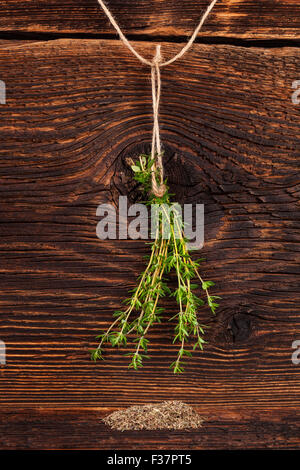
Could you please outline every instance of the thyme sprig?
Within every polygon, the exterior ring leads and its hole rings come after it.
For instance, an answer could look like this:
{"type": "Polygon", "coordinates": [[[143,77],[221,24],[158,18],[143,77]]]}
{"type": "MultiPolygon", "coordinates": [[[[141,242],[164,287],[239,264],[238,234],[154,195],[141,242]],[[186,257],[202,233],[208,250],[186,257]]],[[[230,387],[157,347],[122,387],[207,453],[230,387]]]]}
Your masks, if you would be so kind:
{"type": "Polygon", "coordinates": [[[132,162],[131,167],[134,173],[134,179],[140,183],[142,191],[149,196],[146,205],[157,205],[161,210],[156,228],[155,238],[151,245],[151,251],[146,268],[139,277],[137,286],[131,291],[131,296],[124,301],[127,308],[114,312],[116,319],[106,331],[98,336],[99,344],[97,348],[91,351],[91,358],[95,361],[103,358],[103,348],[106,342],[114,346],[127,346],[128,336],[134,336],[135,349],[125,355],[130,357],[129,368],[137,369],[143,366],[143,359],[148,358],[148,343],[147,334],[153,324],[161,322],[164,309],[158,305],[160,299],[166,295],[175,297],[178,307],[178,313],[169,320],[176,320],[175,332],[173,343],[179,343],[179,348],[176,359],[170,366],[176,375],[184,371],[183,362],[184,356],[192,356],[192,352],[198,347],[201,351],[206,342],[203,338],[206,327],[199,320],[199,308],[207,304],[214,315],[218,305],[217,300],[221,297],[210,295],[209,288],[215,285],[212,281],[204,281],[199,272],[201,259],[193,261],[187,249],[187,242],[184,232],[184,225],[179,214],[171,200],[171,196],[168,189],[162,197],[158,197],[151,193],[151,182],[153,161],[149,155],[141,155],[136,163],[132,162]],[[168,286],[164,275],[168,274],[173,268],[176,272],[177,278],[177,288],[172,292],[168,286]],[[205,300],[195,294],[195,290],[200,286],[204,292],[205,300]],[[170,229],[169,234],[166,238],[164,224],[167,219],[170,229]],[[165,210],[172,205],[173,211],[165,210]],[[190,343],[192,347],[187,348],[190,343]]]}

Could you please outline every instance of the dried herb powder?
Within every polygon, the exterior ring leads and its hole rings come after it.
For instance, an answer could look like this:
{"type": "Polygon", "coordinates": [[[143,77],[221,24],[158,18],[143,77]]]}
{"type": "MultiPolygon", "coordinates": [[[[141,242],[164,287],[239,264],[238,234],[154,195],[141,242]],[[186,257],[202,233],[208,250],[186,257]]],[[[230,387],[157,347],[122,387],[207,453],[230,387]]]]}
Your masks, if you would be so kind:
{"type": "Polygon", "coordinates": [[[161,403],[155,404],[135,405],[123,410],[117,410],[103,419],[104,423],[111,428],[119,431],[142,430],[148,430],[169,429],[171,430],[196,429],[201,427],[203,420],[197,412],[189,405],[180,401],[166,401],[161,403]]]}

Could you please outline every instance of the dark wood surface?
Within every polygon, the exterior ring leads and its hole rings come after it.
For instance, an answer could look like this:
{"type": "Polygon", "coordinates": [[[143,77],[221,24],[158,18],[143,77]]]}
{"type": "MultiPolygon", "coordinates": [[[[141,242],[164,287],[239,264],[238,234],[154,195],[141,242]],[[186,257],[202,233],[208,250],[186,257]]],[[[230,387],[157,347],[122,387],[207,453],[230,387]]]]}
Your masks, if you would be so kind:
{"type": "MultiPolygon", "coordinates": [[[[139,373],[128,371],[121,351],[108,350],[105,362],[94,365],[87,352],[95,345],[94,336],[111,321],[111,317],[144,265],[143,256],[148,251],[143,241],[100,241],[96,236],[96,207],[101,202],[116,202],[119,194],[127,194],[133,202],[137,197],[125,159],[149,148],[151,137],[151,108],[149,70],[138,63],[118,41],[87,39],[60,39],[51,41],[1,41],[0,46],[0,78],[7,84],[7,104],[0,108],[1,143],[0,150],[0,240],[1,260],[0,338],[7,344],[7,365],[0,367],[0,448],[87,448],[110,449],[133,448],[187,449],[218,448],[299,448],[300,366],[292,365],[292,341],[300,340],[299,297],[299,107],[291,102],[292,84],[299,76],[299,56],[296,48],[249,48],[225,45],[197,45],[181,60],[164,70],[161,112],[162,139],[164,143],[166,173],[179,201],[204,203],[206,216],[203,276],[217,283],[216,292],[222,296],[222,304],[215,321],[204,310],[202,319],[210,324],[209,343],[203,353],[198,353],[189,361],[184,376],[175,377],[167,368],[177,351],[171,344],[172,324],[166,323],[154,328],[151,335],[150,359],[139,373]],[[181,399],[193,405],[206,419],[205,427],[194,433],[169,432],[121,433],[109,431],[101,422],[101,417],[115,409],[137,403],[159,402],[166,399],[181,399]]],[[[180,45],[165,42],[161,48],[166,59],[178,51],[180,45]]],[[[149,58],[155,48],[152,43],[140,42],[135,46],[149,58]]],[[[173,302],[166,304],[168,316],[175,313],[173,302]]]]}
{"type": "Polygon", "coordinates": [[[162,450],[229,449],[275,449],[279,448],[292,449],[299,447],[299,423],[294,409],[252,410],[240,408],[236,409],[218,407],[208,410],[204,406],[198,409],[206,419],[205,423],[201,429],[182,432],[176,431],[135,431],[127,432],[113,431],[106,427],[101,420],[111,409],[72,407],[55,408],[43,407],[25,408],[19,409],[17,414],[15,407],[6,407],[0,416],[1,436],[1,446],[8,450],[15,449],[43,449],[46,443],[48,449],[55,450],[59,449],[124,450],[130,449],[141,450],[162,450]]]}
{"type": "MultiPolygon", "coordinates": [[[[67,33],[114,34],[113,29],[96,0],[28,0],[24,1],[16,0],[2,0],[0,6],[0,30],[8,32],[20,32],[51,33],[60,34],[67,33]]],[[[258,39],[276,39],[280,38],[295,39],[300,37],[300,5],[298,0],[219,0],[205,26],[199,36],[216,36],[258,39]]],[[[106,0],[107,4],[127,34],[152,37],[153,36],[174,37],[185,36],[191,33],[198,22],[201,14],[208,5],[209,0],[106,0]]]]}

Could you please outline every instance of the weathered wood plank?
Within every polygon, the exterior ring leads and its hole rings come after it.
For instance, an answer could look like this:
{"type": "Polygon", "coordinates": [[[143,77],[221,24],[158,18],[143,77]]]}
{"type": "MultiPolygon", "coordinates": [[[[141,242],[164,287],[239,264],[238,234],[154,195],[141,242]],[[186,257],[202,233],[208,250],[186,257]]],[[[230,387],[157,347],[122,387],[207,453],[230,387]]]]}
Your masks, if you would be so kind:
{"type": "MultiPolygon", "coordinates": [[[[109,324],[113,310],[119,306],[143,265],[142,255],[147,251],[143,241],[101,241],[96,238],[96,207],[100,202],[116,201],[119,193],[135,197],[124,158],[149,147],[151,137],[151,107],[149,73],[116,41],[57,40],[52,42],[0,49],[0,77],[7,84],[7,105],[0,108],[1,143],[0,150],[0,194],[1,208],[0,239],[1,261],[0,338],[7,343],[7,365],[0,368],[0,403],[7,423],[20,422],[19,440],[12,426],[3,443],[3,447],[30,445],[41,447],[46,444],[34,434],[26,441],[22,431],[30,415],[22,406],[49,406],[50,412],[31,418],[50,430],[49,447],[70,447],[71,443],[64,435],[64,425],[58,426],[61,440],[54,441],[55,408],[59,405],[76,407],[65,420],[75,430],[73,447],[98,446],[87,431],[98,429],[98,415],[83,417],[76,406],[109,408],[174,398],[199,406],[211,422],[211,432],[204,430],[183,442],[189,448],[225,448],[231,438],[231,447],[262,445],[280,447],[295,445],[295,421],[288,410],[299,410],[300,367],[291,363],[291,342],[299,338],[299,107],[291,102],[291,85],[297,74],[299,60],[295,49],[252,49],[224,46],[196,46],[179,62],[163,70],[163,91],[161,107],[162,137],[166,152],[166,170],[172,189],[181,201],[205,203],[206,219],[206,243],[202,254],[208,259],[203,265],[204,277],[215,280],[223,301],[216,320],[211,320],[205,311],[202,318],[212,326],[207,347],[190,361],[184,376],[174,378],[168,368],[177,348],[171,345],[172,325],[166,322],[151,333],[150,360],[143,371],[135,373],[126,369],[127,360],[117,351],[108,351],[106,362],[95,365],[89,361],[88,351],[95,343],[93,339],[99,330],[109,324]],[[267,423],[254,439],[258,413],[268,413],[267,423]],[[213,420],[226,408],[240,414],[240,418],[213,420]],[[21,411],[15,418],[9,410],[11,406],[21,411]],[[84,421],[79,432],[75,431],[78,419],[84,421]],[[246,408],[255,417],[247,419],[246,408]]],[[[112,448],[119,437],[105,430],[104,448],[112,448]]],[[[135,44],[143,54],[151,57],[153,44],[135,44]]],[[[166,44],[162,49],[166,58],[175,53],[179,45],[166,44]]],[[[163,434],[156,434],[151,442],[158,443],[163,434]]],[[[134,433],[127,441],[133,447],[136,437],[134,433]]],[[[173,315],[174,307],[170,304],[167,313],[173,315]]]]}
{"type": "Polygon", "coordinates": [[[131,449],[140,450],[168,450],[235,449],[259,449],[263,448],[278,449],[299,449],[299,421],[295,415],[294,409],[278,410],[274,413],[266,412],[255,412],[244,409],[227,409],[217,408],[210,410],[209,415],[204,407],[196,408],[207,418],[202,429],[182,432],[178,431],[167,431],[124,432],[112,431],[101,422],[102,418],[109,413],[112,409],[88,408],[58,408],[54,410],[46,407],[34,408],[19,408],[17,415],[14,407],[7,407],[1,410],[0,421],[0,449],[11,449],[62,449],[127,450],[131,449]]]}
{"type": "MultiPolygon", "coordinates": [[[[102,11],[96,0],[44,0],[37,2],[33,0],[22,1],[16,0],[2,0],[0,7],[0,31],[26,32],[112,34],[112,28],[102,11]]],[[[214,11],[199,36],[220,36],[259,39],[284,38],[300,38],[300,6],[298,0],[242,0],[222,0],[216,6],[214,11]]],[[[165,37],[190,35],[199,20],[201,13],[208,4],[208,0],[183,0],[179,2],[174,0],[141,0],[137,2],[133,0],[107,0],[107,3],[127,34],[154,35],[165,37]]]]}

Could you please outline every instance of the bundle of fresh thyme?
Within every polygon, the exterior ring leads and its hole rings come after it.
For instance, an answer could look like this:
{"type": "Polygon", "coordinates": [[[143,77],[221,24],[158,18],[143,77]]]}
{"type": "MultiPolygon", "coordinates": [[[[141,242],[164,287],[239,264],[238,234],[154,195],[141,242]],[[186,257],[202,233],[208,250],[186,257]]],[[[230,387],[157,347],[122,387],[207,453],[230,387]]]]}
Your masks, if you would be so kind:
{"type": "Polygon", "coordinates": [[[125,300],[126,309],[114,312],[115,320],[107,330],[96,338],[100,340],[98,347],[91,351],[92,360],[103,359],[103,345],[108,342],[113,346],[126,346],[128,337],[134,334],[136,344],[133,352],[125,354],[131,358],[129,367],[136,370],[142,366],[143,359],[148,357],[147,353],[148,345],[147,333],[153,324],[161,321],[164,309],[158,305],[160,298],[166,296],[174,296],[178,305],[178,313],[169,320],[176,320],[175,333],[173,343],[178,342],[180,345],[176,359],[170,366],[175,374],[184,372],[182,363],[184,356],[192,356],[191,350],[186,350],[186,344],[192,339],[192,351],[198,347],[202,350],[205,342],[203,338],[205,326],[200,323],[198,317],[198,309],[207,303],[213,314],[218,306],[216,300],[220,297],[210,295],[209,288],[215,284],[211,281],[204,281],[199,273],[201,259],[193,261],[187,249],[187,241],[184,234],[184,225],[177,211],[167,211],[166,207],[175,206],[170,200],[170,194],[168,189],[162,197],[158,197],[151,193],[151,184],[153,160],[147,155],[142,155],[131,167],[134,173],[134,179],[139,182],[144,193],[148,194],[147,205],[158,205],[161,209],[161,214],[157,223],[155,239],[151,245],[151,251],[146,269],[139,277],[138,285],[131,292],[132,296],[125,300]],[[177,275],[177,289],[172,292],[166,283],[165,275],[169,273],[174,268],[177,275]],[[200,283],[206,302],[194,293],[200,283]],[[169,234],[166,238],[164,224],[167,217],[169,227],[169,234]]]}

